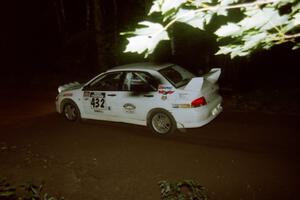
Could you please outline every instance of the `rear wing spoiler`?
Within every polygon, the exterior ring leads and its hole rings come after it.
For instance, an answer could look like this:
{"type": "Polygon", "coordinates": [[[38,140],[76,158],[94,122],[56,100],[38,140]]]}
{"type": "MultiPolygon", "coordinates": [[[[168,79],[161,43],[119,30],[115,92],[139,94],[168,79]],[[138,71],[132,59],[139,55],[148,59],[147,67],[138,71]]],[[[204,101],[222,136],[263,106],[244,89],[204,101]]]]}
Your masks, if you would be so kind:
{"type": "Polygon", "coordinates": [[[215,83],[217,82],[219,78],[221,73],[221,69],[219,68],[212,68],[208,73],[203,76],[205,79],[214,84],[215,83]]]}
{"type": "Polygon", "coordinates": [[[206,80],[212,83],[213,84],[217,82],[219,78],[221,73],[221,69],[219,68],[212,68],[209,72],[202,77],[196,77],[190,80],[190,81],[186,86],[184,89],[185,90],[196,90],[194,89],[199,88],[201,89],[203,85],[204,80],[206,80]]]}

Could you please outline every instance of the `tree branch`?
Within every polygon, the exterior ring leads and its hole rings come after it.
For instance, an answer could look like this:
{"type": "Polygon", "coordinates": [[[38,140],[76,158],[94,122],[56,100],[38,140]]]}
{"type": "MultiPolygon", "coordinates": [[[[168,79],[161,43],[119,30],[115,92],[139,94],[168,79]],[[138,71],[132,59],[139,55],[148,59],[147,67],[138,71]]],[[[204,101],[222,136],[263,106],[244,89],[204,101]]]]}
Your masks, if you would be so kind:
{"type": "Polygon", "coordinates": [[[296,33],[298,34],[289,35],[285,35],[284,38],[287,39],[294,39],[300,37],[300,33],[296,33]]]}
{"type": "MultiPolygon", "coordinates": [[[[249,7],[256,6],[273,3],[277,2],[279,0],[257,0],[257,1],[249,3],[237,4],[233,5],[223,6],[218,5],[212,6],[205,4],[201,4],[202,8],[198,9],[196,9],[196,12],[211,11],[216,11],[221,8],[225,10],[235,9],[240,8],[245,8],[249,7]]],[[[182,15],[175,18],[168,23],[164,28],[166,30],[171,26],[179,19],[184,17],[188,15],[189,13],[184,14],[186,15],[182,15]]]]}
{"type": "Polygon", "coordinates": [[[279,35],[272,38],[269,38],[268,42],[275,42],[277,44],[281,44],[287,42],[295,42],[295,39],[300,37],[300,33],[296,33],[298,34],[288,35],[283,35],[279,34],[279,35]]]}
{"type": "MultiPolygon", "coordinates": [[[[257,0],[257,1],[249,3],[238,4],[226,6],[214,6],[211,8],[217,9],[218,7],[222,7],[226,10],[240,8],[245,8],[255,6],[267,4],[274,3],[278,1],[279,0],[257,0]]],[[[201,10],[200,8],[199,10],[201,10]]]]}

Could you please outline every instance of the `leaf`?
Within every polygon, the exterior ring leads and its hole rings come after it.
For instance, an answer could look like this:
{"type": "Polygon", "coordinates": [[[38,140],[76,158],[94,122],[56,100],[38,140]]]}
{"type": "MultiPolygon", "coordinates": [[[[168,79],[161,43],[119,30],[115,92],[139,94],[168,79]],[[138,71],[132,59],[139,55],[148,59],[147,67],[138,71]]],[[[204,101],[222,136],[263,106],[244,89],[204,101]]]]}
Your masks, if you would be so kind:
{"type": "Polygon", "coordinates": [[[240,0],[218,0],[219,4],[218,8],[216,10],[217,15],[221,15],[226,16],[228,15],[228,10],[226,9],[226,5],[227,6],[234,3],[238,2],[240,0]]]}
{"type": "Polygon", "coordinates": [[[164,0],[162,4],[161,9],[162,14],[163,14],[167,12],[172,9],[176,9],[182,5],[182,4],[186,2],[186,0],[164,0]]]}
{"type": "Polygon", "coordinates": [[[150,15],[155,12],[162,12],[163,15],[167,13],[169,11],[173,9],[178,9],[182,4],[186,2],[186,0],[155,0],[152,5],[148,14],[149,15],[150,15]]]}
{"type": "Polygon", "coordinates": [[[189,2],[190,4],[191,5],[197,7],[203,6],[202,5],[207,3],[208,4],[212,3],[212,0],[194,0],[189,2]]]}
{"type": "Polygon", "coordinates": [[[226,25],[224,25],[219,28],[215,33],[217,36],[222,37],[235,36],[240,34],[241,32],[241,27],[238,25],[234,23],[229,23],[226,25]]]}
{"type": "Polygon", "coordinates": [[[269,30],[274,28],[277,27],[284,25],[288,23],[288,17],[287,15],[279,16],[278,12],[277,14],[276,14],[272,17],[271,18],[265,25],[260,28],[262,30],[269,30]]]}
{"type": "Polygon", "coordinates": [[[222,6],[220,6],[216,11],[217,15],[227,16],[228,15],[228,11],[222,6]]]}
{"type": "Polygon", "coordinates": [[[292,6],[292,13],[296,13],[299,9],[300,11],[300,3],[299,1],[296,5],[292,6]]]}
{"type": "Polygon", "coordinates": [[[135,36],[127,38],[129,42],[124,52],[136,52],[140,54],[144,52],[146,53],[145,56],[146,57],[153,52],[158,43],[162,40],[168,40],[169,38],[168,34],[162,25],[158,23],[155,23],[147,21],[144,21],[139,23],[139,24],[147,27],[137,28],[133,33],[135,36]]]}
{"type": "Polygon", "coordinates": [[[164,22],[171,18],[175,15],[176,11],[177,10],[173,9],[171,10],[170,10],[164,14],[163,21],[164,22]]]}
{"type": "Polygon", "coordinates": [[[235,3],[239,1],[240,0],[218,0],[218,2],[219,2],[221,6],[227,6],[227,5],[235,3]]]}
{"type": "Polygon", "coordinates": [[[245,43],[244,43],[243,48],[244,52],[246,50],[252,49],[251,48],[255,47],[261,43],[259,42],[262,42],[267,37],[267,33],[265,32],[261,32],[263,33],[254,34],[256,35],[250,35],[252,36],[247,35],[244,38],[245,43]]]}
{"type": "Polygon", "coordinates": [[[292,19],[287,25],[282,28],[282,29],[285,33],[292,30],[293,29],[299,26],[300,24],[300,13],[298,13],[294,15],[292,19]]]}
{"type": "Polygon", "coordinates": [[[242,51],[241,52],[241,47],[238,47],[234,49],[233,50],[230,54],[231,59],[232,59],[238,56],[242,57],[250,54],[250,51],[244,51],[246,52],[242,51]]]}
{"type": "Polygon", "coordinates": [[[207,11],[204,16],[205,20],[205,24],[208,25],[211,21],[212,18],[214,14],[215,13],[211,11],[207,11]]]}
{"type": "Polygon", "coordinates": [[[149,15],[150,15],[155,12],[161,12],[161,0],[155,0],[157,1],[153,1],[153,5],[152,5],[148,14],[149,15]]]}
{"type": "Polygon", "coordinates": [[[296,26],[300,25],[300,13],[298,13],[295,15],[294,15],[293,19],[294,18],[292,22],[294,26],[296,26]]]}
{"type": "Polygon", "coordinates": [[[179,10],[176,15],[177,21],[185,23],[193,27],[198,28],[202,30],[204,29],[204,25],[206,18],[205,19],[205,14],[202,12],[197,12],[196,10],[180,9],[179,10]]]}
{"type": "Polygon", "coordinates": [[[291,49],[294,50],[300,49],[300,43],[298,44],[297,44],[291,49]]]}
{"type": "Polygon", "coordinates": [[[265,9],[260,10],[262,9],[249,10],[245,12],[246,16],[245,18],[238,23],[243,29],[244,31],[249,30],[254,28],[255,29],[268,30],[274,28],[275,26],[279,26],[284,24],[287,22],[288,18],[287,16],[280,16],[278,10],[275,10],[275,8],[263,8],[265,9]]]}
{"type": "Polygon", "coordinates": [[[224,54],[224,55],[229,54],[232,50],[233,49],[227,46],[220,46],[219,49],[215,54],[215,55],[219,55],[224,54]]]}
{"type": "Polygon", "coordinates": [[[230,54],[231,59],[235,58],[237,56],[244,56],[249,54],[251,52],[247,51],[243,51],[242,49],[242,45],[229,45],[225,46],[221,46],[218,52],[215,53],[215,55],[218,55],[225,54],[223,55],[230,54]]]}
{"type": "Polygon", "coordinates": [[[269,42],[271,43],[264,43],[262,46],[263,49],[268,50],[273,46],[273,43],[269,42]]]}

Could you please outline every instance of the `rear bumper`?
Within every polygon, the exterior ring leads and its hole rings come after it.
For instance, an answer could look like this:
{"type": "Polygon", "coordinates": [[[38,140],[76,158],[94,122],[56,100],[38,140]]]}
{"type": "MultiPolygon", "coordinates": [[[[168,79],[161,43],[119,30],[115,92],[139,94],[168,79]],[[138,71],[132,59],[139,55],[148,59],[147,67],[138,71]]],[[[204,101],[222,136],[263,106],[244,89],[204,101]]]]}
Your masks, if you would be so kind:
{"type": "Polygon", "coordinates": [[[198,108],[181,108],[174,110],[173,110],[172,114],[174,117],[177,123],[177,127],[180,128],[195,128],[203,126],[207,124],[219,115],[223,109],[221,105],[222,99],[221,95],[217,97],[214,101],[210,102],[206,105],[198,108]]]}

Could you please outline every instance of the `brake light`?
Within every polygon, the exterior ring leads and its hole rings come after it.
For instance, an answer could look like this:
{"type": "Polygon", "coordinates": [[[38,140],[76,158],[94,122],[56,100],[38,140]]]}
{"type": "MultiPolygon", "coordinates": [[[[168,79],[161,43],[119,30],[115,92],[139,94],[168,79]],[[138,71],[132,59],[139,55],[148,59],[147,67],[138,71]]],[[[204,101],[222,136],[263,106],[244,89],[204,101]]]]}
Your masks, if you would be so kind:
{"type": "Polygon", "coordinates": [[[192,107],[199,107],[207,104],[205,97],[202,97],[198,98],[192,101],[191,104],[192,107]]]}

